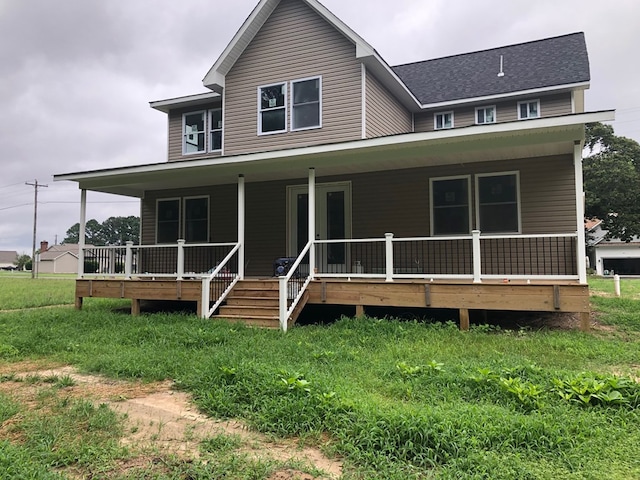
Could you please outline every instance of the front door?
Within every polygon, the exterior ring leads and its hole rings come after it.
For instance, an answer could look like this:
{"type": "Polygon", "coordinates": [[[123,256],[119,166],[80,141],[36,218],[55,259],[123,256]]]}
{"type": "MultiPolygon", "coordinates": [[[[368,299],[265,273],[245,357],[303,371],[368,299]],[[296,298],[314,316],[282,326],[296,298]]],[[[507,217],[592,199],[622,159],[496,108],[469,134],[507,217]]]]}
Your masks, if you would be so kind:
{"type": "MultiPolygon", "coordinates": [[[[316,240],[330,240],[351,238],[351,182],[316,184],[316,240]]],[[[308,185],[288,187],[289,215],[289,256],[297,256],[308,242],[308,185]]],[[[346,272],[347,258],[347,251],[345,243],[322,244],[316,250],[316,260],[319,271],[323,273],[333,273],[346,272]]]]}

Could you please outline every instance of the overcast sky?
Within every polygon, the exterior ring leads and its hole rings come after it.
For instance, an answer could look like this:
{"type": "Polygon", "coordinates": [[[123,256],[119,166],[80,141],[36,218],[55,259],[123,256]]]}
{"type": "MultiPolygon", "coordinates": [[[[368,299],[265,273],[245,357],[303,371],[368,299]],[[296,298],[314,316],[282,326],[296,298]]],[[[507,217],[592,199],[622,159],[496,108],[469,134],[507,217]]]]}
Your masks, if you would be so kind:
{"type": "MultiPolygon", "coordinates": [[[[166,114],[150,109],[148,102],[203,92],[202,79],[259,0],[0,0],[0,249],[31,254],[34,188],[24,184],[36,180],[48,186],[39,190],[37,241],[61,242],[68,227],[79,221],[80,193],[75,182],[52,182],[53,174],[166,161],[166,114]]],[[[616,109],[615,133],[640,141],[640,2],[634,0],[406,0],[323,0],[323,4],[371,44],[391,66],[581,31],[586,33],[591,69],[591,87],[586,96],[587,111],[616,109]]],[[[139,202],[124,197],[100,195],[89,192],[87,217],[101,222],[110,216],[139,215],[139,202]]]]}

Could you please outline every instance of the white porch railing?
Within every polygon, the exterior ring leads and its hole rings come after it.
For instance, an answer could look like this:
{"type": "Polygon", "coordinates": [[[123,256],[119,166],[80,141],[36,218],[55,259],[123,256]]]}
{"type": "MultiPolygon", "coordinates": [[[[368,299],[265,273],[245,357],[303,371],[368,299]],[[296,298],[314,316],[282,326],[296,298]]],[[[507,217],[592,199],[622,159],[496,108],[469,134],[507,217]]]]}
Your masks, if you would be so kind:
{"type": "Polygon", "coordinates": [[[210,274],[202,278],[202,302],[201,306],[202,310],[201,315],[202,318],[210,318],[240,279],[240,276],[237,268],[233,269],[233,264],[238,265],[238,252],[241,246],[239,242],[210,274]],[[211,306],[211,287],[213,282],[214,288],[214,293],[215,303],[211,306]]]}
{"type": "Polygon", "coordinates": [[[288,321],[294,311],[312,278],[310,269],[313,268],[310,254],[313,243],[309,242],[304,248],[296,260],[291,266],[286,274],[279,277],[279,317],[280,329],[285,332],[287,331],[288,321]]]}

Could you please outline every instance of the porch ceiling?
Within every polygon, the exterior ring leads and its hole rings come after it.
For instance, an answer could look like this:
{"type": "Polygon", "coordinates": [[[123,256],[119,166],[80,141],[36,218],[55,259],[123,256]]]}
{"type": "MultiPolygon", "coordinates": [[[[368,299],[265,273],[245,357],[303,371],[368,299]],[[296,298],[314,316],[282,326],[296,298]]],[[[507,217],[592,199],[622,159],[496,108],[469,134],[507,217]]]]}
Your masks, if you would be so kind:
{"type": "Polygon", "coordinates": [[[499,124],[467,127],[443,131],[405,134],[343,143],[217,158],[171,162],[104,170],[54,175],[54,181],[77,181],[82,189],[142,198],[145,191],[236,183],[238,175],[244,174],[248,183],[275,180],[306,178],[308,169],[314,167],[319,177],[430,166],[541,157],[562,154],[573,154],[575,142],[584,141],[584,123],[613,120],[613,111],[608,111],[499,124]]]}

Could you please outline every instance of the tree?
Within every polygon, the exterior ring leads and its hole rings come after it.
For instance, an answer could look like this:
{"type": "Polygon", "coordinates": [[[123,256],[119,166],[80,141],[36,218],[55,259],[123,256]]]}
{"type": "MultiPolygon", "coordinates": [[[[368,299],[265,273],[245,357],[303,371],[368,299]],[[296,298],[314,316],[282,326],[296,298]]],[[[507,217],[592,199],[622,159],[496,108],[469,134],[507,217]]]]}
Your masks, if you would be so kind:
{"type": "Polygon", "coordinates": [[[26,254],[22,254],[17,256],[14,262],[18,270],[24,270],[25,268],[30,270],[31,262],[31,257],[26,254]]]}
{"type": "Polygon", "coordinates": [[[586,196],[585,213],[588,218],[597,218],[602,220],[602,228],[608,231],[608,238],[618,238],[628,242],[635,236],[640,236],[640,144],[634,140],[614,135],[613,127],[599,123],[587,124],[585,147],[590,152],[583,162],[585,198],[586,196]]]}
{"type": "MultiPolygon", "coordinates": [[[[135,216],[127,217],[110,217],[101,224],[97,220],[93,219],[88,220],[85,225],[85,243],[98,246],[109,245],[124,245],[128,240],[139,244],[139,218],[135,216]]],[[[79,243],[79,223],[76,223],[67,230],[65,237],[62,243],[69,244],[75,244],[79,243]]]]}

